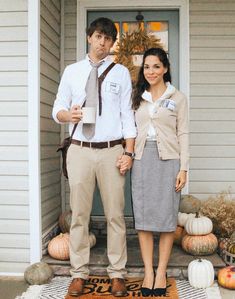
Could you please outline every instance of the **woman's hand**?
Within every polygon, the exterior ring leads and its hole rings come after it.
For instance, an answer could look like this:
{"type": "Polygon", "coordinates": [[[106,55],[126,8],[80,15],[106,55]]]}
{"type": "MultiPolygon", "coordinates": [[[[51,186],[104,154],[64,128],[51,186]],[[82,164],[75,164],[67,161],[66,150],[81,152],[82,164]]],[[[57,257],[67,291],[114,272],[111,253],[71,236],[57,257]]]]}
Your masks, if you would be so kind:
{"type": "Polygon", "coordinates": [[[180,171],[179,172],[176,179],[175,191],[177,192],[181,191],[184,186],[185,186],[187,179],[187,171],[182,170],[180,171]]]}

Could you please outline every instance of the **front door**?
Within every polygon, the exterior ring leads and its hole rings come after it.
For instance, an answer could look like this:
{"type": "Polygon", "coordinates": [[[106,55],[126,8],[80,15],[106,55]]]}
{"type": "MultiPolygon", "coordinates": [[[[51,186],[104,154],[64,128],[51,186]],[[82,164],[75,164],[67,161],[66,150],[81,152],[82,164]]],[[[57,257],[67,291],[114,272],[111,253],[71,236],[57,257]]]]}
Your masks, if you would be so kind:
{"type": "MultiPolygon", "coordinates": [[[[151,11],[144,11],[88,11],[87,20],[88,25],[94,20],[99,17],[106,17],[113,20],[118,30],[118,40],[121,39],[123,34],[128,32],[129,33],[137,28],[143,27],[147,30],[148,34],[152,34],[159,39],[164,48],[168,53],[171,65],[172,83],[174,86],[178,88],[179,82],[179,14],[178,10],[163,10],[151,11]]],[[[130,171],[126,176],[125,199],[125,216],[132,216],[131,188],[130,171]]],[[[104,215],[98,188],[97,186],[95,193],[92,212],[92,215],[104,215]]],[[[139,53],[140,60],[143,53],[139,53]]]]}

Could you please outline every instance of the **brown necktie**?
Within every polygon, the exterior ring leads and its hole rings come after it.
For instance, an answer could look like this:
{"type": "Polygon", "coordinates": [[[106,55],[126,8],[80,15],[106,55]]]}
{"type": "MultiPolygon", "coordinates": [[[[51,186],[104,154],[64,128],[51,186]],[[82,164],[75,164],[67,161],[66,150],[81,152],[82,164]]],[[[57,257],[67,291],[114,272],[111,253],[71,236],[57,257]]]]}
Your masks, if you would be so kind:
{"type": "MultiPolygon", "coordinates": [[[[98,63],[94,63],[90,61],[92,68],[85,87],[86,95],[85,106],[88,107],[93,107],[97,110],[97,104],[99,100],[98,81],[98,67],[104,62],[102,61],[98,63]]],[[[83,134],[88,140],[92,138],[95,134],[95,124],[91,124],[88,123],[84,124],[82,130],[83,134]]]]}

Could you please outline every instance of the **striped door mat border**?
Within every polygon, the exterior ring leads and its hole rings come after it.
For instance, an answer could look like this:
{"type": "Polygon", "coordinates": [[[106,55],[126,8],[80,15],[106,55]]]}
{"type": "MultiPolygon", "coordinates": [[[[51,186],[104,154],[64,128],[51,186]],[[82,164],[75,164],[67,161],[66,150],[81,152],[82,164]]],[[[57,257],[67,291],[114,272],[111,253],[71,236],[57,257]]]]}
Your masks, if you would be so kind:
{"type": "MultiPolygon", "coordinates": [[[[27,291],[20,296],[18,296],[14,299],[64,299],[67,293],[68,288],[72,280],[71,277],[54,277],[50,283],[40,286],[36,285],[34,286],[30,286],[27,291]]],[[[180,280],[168,279],[169,282],[175,281],[177,289],[179,299],[221,299],[221,297],[218,285],[215,283],[212,287],[205,289],[196,289],[190,286],[189,282],[185,280],[180,280]]],[[[142,298],[137,296],[133,297],[129,296],[125,298],[142,298]]],[[[84,295],[79,298],[83,299],[82,298],[86,299],[84,295]]],[[[99,296],[104,298],[108,296],[106,296],[99,296]]],[[[138,277],[137,280],[141,280],[138,277]]],[[[172,298],[169,295],[168,298],[172,298]]]]}

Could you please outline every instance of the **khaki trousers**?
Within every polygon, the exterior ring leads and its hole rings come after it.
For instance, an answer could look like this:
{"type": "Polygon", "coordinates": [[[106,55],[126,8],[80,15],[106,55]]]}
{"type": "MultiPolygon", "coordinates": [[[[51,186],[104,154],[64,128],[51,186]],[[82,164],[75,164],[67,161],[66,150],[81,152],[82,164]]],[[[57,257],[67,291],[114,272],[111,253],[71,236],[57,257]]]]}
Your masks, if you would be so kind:
{"type": "Polygon", "coordinates": [[[123,150],[122,145],[117,145],[111,148],[99,149],[89,148],[71,144],[67,154],[67,165],[70,189],[70,202],[72,213],[72,219],[70,233],[70,260],[72,268],[71,273],[72,277],[79,277],[87,280],[89,273],[88,267],[90,255],[89,234],[89,223],[92,206],[94,189],[97,181],[99,188],[107,224],[107,253],[109,261],[109,265],[107,271],[110,278],[122,278],[126,272],[125,267],[127,259],[126,238],[126,230],[124,216],[124,193],[125,177],[120,175],[119,170],[116,166],[117,157],[122,154],[123,150]]]}

